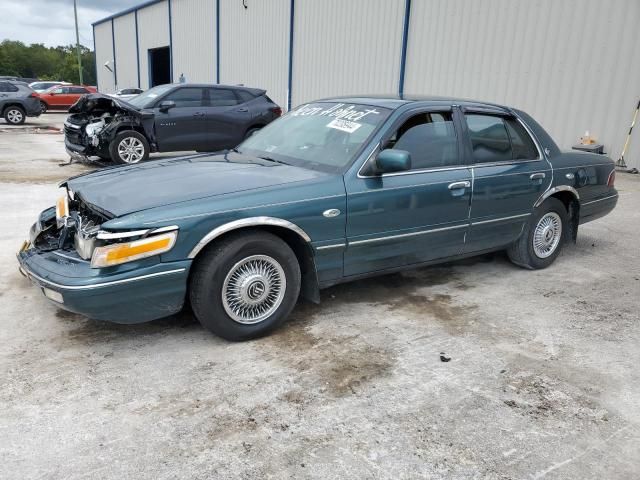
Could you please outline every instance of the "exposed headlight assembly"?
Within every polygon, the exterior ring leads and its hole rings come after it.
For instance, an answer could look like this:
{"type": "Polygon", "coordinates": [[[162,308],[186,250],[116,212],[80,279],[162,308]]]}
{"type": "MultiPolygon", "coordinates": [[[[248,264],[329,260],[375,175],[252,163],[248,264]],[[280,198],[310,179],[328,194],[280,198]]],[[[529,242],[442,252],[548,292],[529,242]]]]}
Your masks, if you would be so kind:
{"type": "Polygon", "coordinates": [[[99,121],[91,123],[90,123],[85,127],[85,131],[88,136],[93,136],[100,132],[104,127],[105,125],[105,121],[103,120],[99,120],[99,121]]]}
{"type": "Polygon", "coordinates": [[[142,239],[129,242],[109,245],[95,248],[92,255],[91,264],[91,268],[102,268],[121,264],[165,253],[172,249],[175,244],[177,237],[178,230],[151,236],[142,239]]]}
{"type": "Polygon", "coordinates": [[[68,197],[66,193],[58,199],[56,205],[56,223],[58,228],[60,228],[64,225],[65,219],[69,214],[69,206],[68,197]]]}

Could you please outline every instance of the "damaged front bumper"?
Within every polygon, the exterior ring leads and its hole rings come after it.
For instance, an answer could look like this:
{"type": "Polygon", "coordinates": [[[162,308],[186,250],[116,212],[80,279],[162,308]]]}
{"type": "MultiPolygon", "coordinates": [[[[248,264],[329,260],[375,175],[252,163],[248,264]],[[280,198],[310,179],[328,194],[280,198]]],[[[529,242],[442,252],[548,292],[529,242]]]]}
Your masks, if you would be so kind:
{"type": "Polygon", "coordinates": [[[188,275],[191,264],[190,260],[163,262],[150,258],[140,261],[104,268],[92,268],[90,261],[83,259],[73,248],[52,248],[52,242],[36,241],[39,236],[48,232],[51,214],[50,209],[44,211],[30,230],[30,239],[24,243],[17,254],[20,272],[32,282],[46,297],[60,308],[95,319],[127,324],[140,323],[174,314],[182,309],[186,296],[188,275]],[[35,243],[48,245],[39,248],[35,243]]]}

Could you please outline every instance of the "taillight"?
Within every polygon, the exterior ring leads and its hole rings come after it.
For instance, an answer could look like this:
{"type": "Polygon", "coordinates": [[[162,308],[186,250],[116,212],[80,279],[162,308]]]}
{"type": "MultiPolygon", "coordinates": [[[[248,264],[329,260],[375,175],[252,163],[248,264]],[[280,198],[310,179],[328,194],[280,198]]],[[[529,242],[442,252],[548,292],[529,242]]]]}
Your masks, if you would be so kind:
{"type": "Polygon", "coordinates": [[[32,98],[38,98],[38,94],[34,92],[30,94],[29,97],[32,98]]]}
{"type": "Polygon", "coordinates": [[[276,115],[276,116],[280,116],[282,115],[282,111],[281,107],[277,106],[277,107],[270,108],[270,111],[276,115]]]}
{"type": "Polygon", "coordinates": [[[608,187],[614,187],[615,181],[615,170],[612,170],[608,177],[607,184],[608,187]]]}

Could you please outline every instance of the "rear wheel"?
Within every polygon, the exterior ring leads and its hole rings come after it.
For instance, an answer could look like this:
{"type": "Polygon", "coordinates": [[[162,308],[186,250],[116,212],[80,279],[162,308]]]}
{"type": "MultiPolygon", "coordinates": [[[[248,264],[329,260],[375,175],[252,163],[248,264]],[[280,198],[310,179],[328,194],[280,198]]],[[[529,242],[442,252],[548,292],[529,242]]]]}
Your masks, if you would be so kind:
{"type": "Polygon", "coordinates": [[[45,102],[41,101],[40,102],[40,106],[41,112],[42,114],[46,113],[48,109],[48,105],[45,102]]]}
{"type": "Polygon", "coordinates": [[[203,326],[217,335],[228,340],[239,341],[263,336],[282,324],[295,306],[299,294],[301,279],[300,268],[295,254],[287,244],[279,238],[267,232],[252,231],[234,234],[209,248],[194,264],[189,286],[190,302],[195,315],[203,326]]]}
{"type": "Polygon", "coordinates": [[[21,107],[17,106],[10,106],[5,109],[4,116],[6,122],[12,125],[19,125],[24,123],[26,118],[25,110],[21,107]]]}
{"type": "Polygon", "coordinates": [[[136,164],[148,158],[149,152],[149,146],[145,137],[136,131],[131,130],[124,131],[116,135],[115,139],[109,144],[109,152],[113,161],[122,164],[136,164]]]}
{"type": "Polygon", "coordinates": [[[520,238],[508,250],[508,255],[512,262],[525,268],[534,269],[540,269],[548,267],[556,258],[560,252],[568,231],[568,214],[565,205],[559,200],[555,198],[549,198],[539,207],[535,210],[524,229],[520,238]]]}

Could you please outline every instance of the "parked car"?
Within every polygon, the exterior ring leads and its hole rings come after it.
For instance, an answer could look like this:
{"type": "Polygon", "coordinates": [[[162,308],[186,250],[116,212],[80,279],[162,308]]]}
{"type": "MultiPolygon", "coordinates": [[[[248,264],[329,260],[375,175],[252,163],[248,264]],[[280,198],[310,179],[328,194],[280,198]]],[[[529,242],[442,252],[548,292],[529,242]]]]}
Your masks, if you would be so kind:
{"type": "Polygon", "coordinates": [[[133,324],[173,314],[189,302],[198,320],[214,333],[231,340],[249,339],[270,332],[287,318],[300,295],[317,302],[320,288],[365,277],[506,249],[513,263],[532,270],[551,266],[566,240],[575,240],[579,225],[607,214],[617,205],[614,162],[606,156],[580,152],[562,153],[544,129],[526,113],[505,106],[454,99],[362,98],[325,99],[300,107],[256,133],[232,151],[216,155],[193,156],[94,172],[69,179],[56,206],[43,211],[18,255],[21,270],[59,307],[93,318],[133,324]]]}
{"type": "Polygon", "coordinates": [[[108,95],[120,99],[125,100],[125,101],[135,97],[140,94],[144,92],[144,90],[137,88],[128,88],[124,89],[120,89],[116,93],[108,95]]]}
{"type": "Polygon", "coordinates": [[[21,82],[17,82],[0,80],[0,115],[4,118],[7,123],[14,125],[24,124],[26,117],[37,117],[41,113],[37,94],[29,87],[21,82]]]}
{"type": "Polygon", "coordinates": [[[53,87],[65,85],[72,85],[68,82],[58,81],[36,81],[38,82],[33,82],[29,84],[32,89],[38,93],[44,92],[53,87]]]}
{"type": "Polygon", "coordinates": [[[86,96],[69,110],[72,114],[65,123],[65,146],[72,158],[85,159],[91,155],[125,164],[133,164],[147,159],[150,152],[195,151],[214,151],[234,147],[243,140],[281,115],[281,108],[267,97],[265,90],[234,86],[195,84],[167,84],[152,88],[126,102],[106,95],[94,95],[86,96]]]}
{"type": "Polygon", "coordinates": [[[78,101],[83,96],[97,91],[94,87],[75,85],[59,85],[50,88],[43,92],[38,94],[40,98],[41,113],[45,113],[48,109],[67,109],[78,101]]]}

